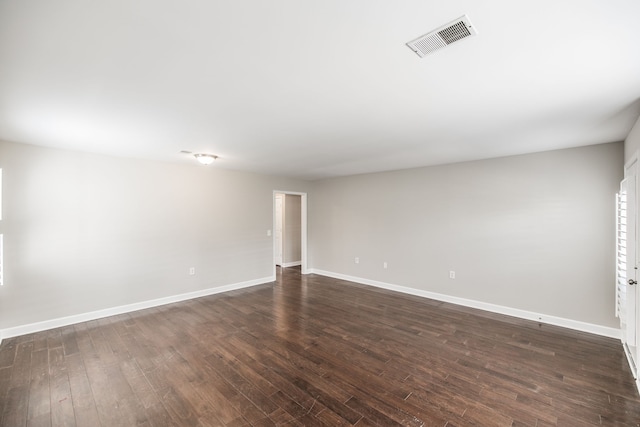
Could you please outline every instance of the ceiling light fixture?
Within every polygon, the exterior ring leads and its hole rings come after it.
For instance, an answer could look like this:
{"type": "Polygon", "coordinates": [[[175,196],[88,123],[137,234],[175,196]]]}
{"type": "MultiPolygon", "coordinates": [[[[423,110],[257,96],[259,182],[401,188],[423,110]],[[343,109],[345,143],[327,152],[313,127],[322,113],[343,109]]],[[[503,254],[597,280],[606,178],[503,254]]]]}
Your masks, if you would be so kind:
{"type": "Polygon", "coordinates": [[[218,156],[210,154],[206,154],[196,153],[194,156],[198,162],[204,165],[209,165],[213,163],[218,157],[218,156]]]}

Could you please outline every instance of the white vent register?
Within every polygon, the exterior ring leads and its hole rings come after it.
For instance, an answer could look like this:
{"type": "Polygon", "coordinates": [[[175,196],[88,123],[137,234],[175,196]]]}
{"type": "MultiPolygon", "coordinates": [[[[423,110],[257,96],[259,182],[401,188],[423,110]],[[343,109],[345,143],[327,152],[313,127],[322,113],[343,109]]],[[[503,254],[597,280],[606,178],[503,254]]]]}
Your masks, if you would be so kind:
{"type": "Polygon", "coordinates": [[[423,57],[447,46],[456,42],[478,34],[466,15],[463,16],[424,35],[408,43],[407,46],[413,50],[418,56],[423,57]]]}

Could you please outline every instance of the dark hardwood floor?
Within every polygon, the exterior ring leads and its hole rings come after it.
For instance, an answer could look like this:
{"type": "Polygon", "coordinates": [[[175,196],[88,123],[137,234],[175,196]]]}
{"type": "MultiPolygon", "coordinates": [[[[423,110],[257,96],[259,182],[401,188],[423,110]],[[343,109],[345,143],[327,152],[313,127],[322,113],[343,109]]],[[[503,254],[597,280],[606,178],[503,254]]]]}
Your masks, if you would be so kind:
{"type": "Polygon", "coordinates": [[[619,341],[313,275],[301,276],[298,269],[286,269],[276,283],[235,291],[5,340],[0,347],[0,418],[2,426],[304,426],[640,426],[640,402],[619,341]]]}

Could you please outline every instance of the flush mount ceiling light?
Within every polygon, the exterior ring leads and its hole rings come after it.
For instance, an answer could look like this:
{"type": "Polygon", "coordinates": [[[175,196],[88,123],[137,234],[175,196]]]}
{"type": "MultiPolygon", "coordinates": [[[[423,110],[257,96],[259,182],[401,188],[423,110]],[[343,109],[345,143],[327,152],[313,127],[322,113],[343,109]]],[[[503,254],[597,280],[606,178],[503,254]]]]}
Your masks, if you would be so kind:
{"type": "Polygon", "coordinates": [[[209,165],[213,163],[218,157],[218,156],[210,154],[206,154],[196,153],[194,156],[198,162],[204,165],[209,165]]]}

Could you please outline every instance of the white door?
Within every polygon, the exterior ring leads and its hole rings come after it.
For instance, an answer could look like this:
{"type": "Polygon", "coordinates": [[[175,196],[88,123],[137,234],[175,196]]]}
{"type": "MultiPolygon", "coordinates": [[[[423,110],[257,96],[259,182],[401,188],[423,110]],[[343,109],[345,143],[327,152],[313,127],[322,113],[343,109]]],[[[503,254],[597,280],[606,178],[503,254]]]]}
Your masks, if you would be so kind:
{"type": "Polygon", "coordinates": [[[283,203],[283,194],[275,194],[275,217],[274,248],[275,252],[274,256],[276,265],[282,265],[283,261],[283,214],[284,210],[283,203]]]}
{"type": "Polygon", "coordinates": [[[618,269],[616,289],[617,313],[619,317],[622,334],[621,338],[631,366],[633,374],[637,377],[638,355],[638,341],[637,337],[639,329],[638,302],[640,295],[637,283],[638,279],[637,220],[637,160],[632,160],[625,168],[625,178],[621,183],[618,199],[617,256],[618,269]]]}

